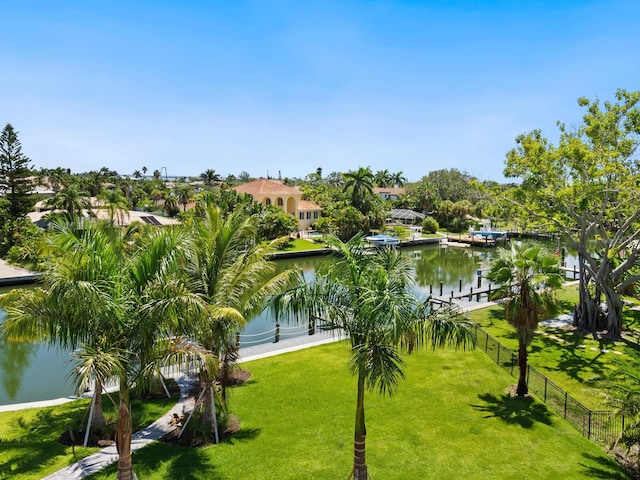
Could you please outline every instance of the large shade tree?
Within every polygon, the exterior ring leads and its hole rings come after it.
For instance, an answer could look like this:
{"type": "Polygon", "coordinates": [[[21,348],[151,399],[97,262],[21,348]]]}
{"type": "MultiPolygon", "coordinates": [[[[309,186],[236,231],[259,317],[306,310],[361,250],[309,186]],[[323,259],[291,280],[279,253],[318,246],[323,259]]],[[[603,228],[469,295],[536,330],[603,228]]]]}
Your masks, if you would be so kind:
{"type": "Polygon", "coordinates": [[[524,396],[528,393],[527,374],[527,367],[528,347],[532,341],[539,322],[544,317],[555,312],[556,307],[554,291],[562,285],[563,279],[559,266],[559,262],[556,256],[545,253],[541,246],[527,243],[519,245],[513,242],[510,249],[500,249],[498,258],[492,262],[488,275],[489,279],[501,285],[498,294],[506,296],[505,307],[505,316],[508,322],[515,328],[518,338],[518,354],[519,376],[516,393],[517,396],[524,396]]]}
{"type": "Polygon", "coordinates": [[[329,325],[348,336],[351,348],[351,369],[357,380],[353,475],[356,480],[368,479],[366,456],[365,391],[369,390],[391,395],[395,392],[404,376],[402,354],[427,345],[435,347],[447,345],[466,346],[472,344],[474,336],[467,320],[444,311],[432,312],[427,304],[419,302],[411,290],[412,278],[410,261],[396,250],[390,249],[379,250],[372,254],[365,246],[361,236],[357,236],[345,243],[332,236],[326,241],[335,249],[336,261],[326,268],[319,269],[314,280],[307,282],[302,278],[300,285],[272,299],[272,307],[277,319],[287,314],[292,321],[304,318],[304,314],[323,318],[329,325]]]}
{"type": "Polygon", "coordinates": [[[206,313],[206,307],[197,295],[190,292],[180,278],[178,264],[187,243],[183,234],[167,229],[152,231],[137,244],[131,245],[120,230],[87,223],[78,231],[74,225],[54,225],[56,233],[49,238],[51,258],[44,287],[6,295],[2,302],[9,315],[3,324],[4,333],[12,340],[37,340],[77,350],[78,367],[76,371],[80,377],[93,375],[97,382],[97,393],[107,378],[116,378],[119,386],[118,418],[115,435],[118,454],[118,480],[131,480],[133,476],[131,453],[132,430],[131,409],[131,393],[133,386],[143,384],[157,372],[163,361],[189,354],[196,355],[199,361],[206,363],[206,352],[179,341],[178,334],[188,331],[187,326],[206,313]]]}
{"type": "Polygon", "coordinates": [[[520,214],[549,225],[552,230],[561,234],[564,241],[578,256],[580,272],[580,302],[576,310],[576,321],[579,327],[592,332],[606,330],[611,337],[618,337],[622,331],[622,300],[619,294],[640,277],[629,273],[640,257],[640,191],[639,187],[640,171],[637,150],[640,140],[640,91],[632,92],[617,90],[614,101],[592,101],[581,97],[578,102],[585,110],[581,124],[570,129],[559,123],[560,135],[557,145],[553,144],[537,129],[516,138],[517,147],[507,153],[505,176],[521,180],[519,187],[511,190],[511,195],[501,195],[504,199],[520,208],[520,214]],[[604,315],[600,306],[603,298],[608,306],[604,315]]]}

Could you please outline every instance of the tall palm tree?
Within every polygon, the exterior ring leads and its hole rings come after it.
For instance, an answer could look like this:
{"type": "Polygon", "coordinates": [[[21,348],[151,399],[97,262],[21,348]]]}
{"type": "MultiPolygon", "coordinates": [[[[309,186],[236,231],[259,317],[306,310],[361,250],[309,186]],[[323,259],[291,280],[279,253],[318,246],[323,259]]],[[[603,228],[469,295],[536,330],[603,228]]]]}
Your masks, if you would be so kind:
{"type": "Polygon", "coordinates": [[[403,171],[399,171],[390,175],[390,180],[393,185],[399,187],[403,187],[407,180],[403,175],[403,171]]]}
{"type": "Polygon", "coordinates": [[[366,214],[364,210],[368,196],[373,196],[373,191],[374,175],[369,167],[359,167],[358,170],[348,172],[343,174],[345,182],[343,188],[343,193],[351,189],[351,204],[361,212],[366,214]]]}
{"type": "Polygon", "coordinates": [[[545,253],[541,246],[529,243],[517,244],[513,242],[510,249],[500,249],[498,258],[492,262],[487,278],[501,285],[498,294],[506,296],[505,307],[505,316],[507,320],[516,330],[519,345],[518,352],[519,376],[516,393],[517,396],[524,396],[528,394],[527,373],[527,347],[532,342],[534,334],[540,320],[546,316],[554,314],[557,309],[554,292],[558,288],[562,286],[563,279],[559,265],[558,258],[553,255],[545,253]]]}
{"type": "Polygon", "coordinates": [[[195,337],[204,347],[217,355],[219,363],[219,372],[201,371],[201,378],[206,382],[203,422],[205,433],[210,433],[213,425],[214,403],[212,384],[218,376],[222,390],[222,409],[227,410],[227,386],[238,355],[238,348],[235,337],[237,331],[241,330],[249,319],[263,308],[268,297],[283,290],[289,283],[293,273],[288,271],[275,275],[275,265],[267,259],[276,249],[276,243],[266,246],[256,244],[256,218],[239,209],[225,216],[220,208],[209,205],[204,208],[204,218],[195,224],[191,237],[192,245],[186,268],[192,291],[199,295],[209,307],[208,315],[195,329],[195,337]]]}
{"type": "Polygon", "coordinates": [[[102,207],[109,211],[109,220],[112,224],[116,219],[122,226],[124,223],[125,217],[129,218],[129,206],[127,200],[120,189],[111,190],[105,189],[99,194],[98,198],[103,203],[102,207]]]}
{"type": "Polygon", "coordinates": [[[419,302],[411,290],[412,278],[410,261],[396,250],[384,249],[371,254],[365,247],[361,236],[356,236],[345,244],[333,236],[326,241],[334,248],[337,260],[328,267],[317,271],[315,280],[308,283],[301,279],[301,285],[271,299],[271,307],[277,318],[285,315],[294,320],[303,314],[314,315],[325,319],[330,326],[343,332],[348,337],[351,347],[351,371],[357,378],[357,395],[354,437],[354,461],[352,474],[356,480],[368,479],[366,459],[365,393],[367,389],[390,395],[394,393],[404,375],[402,353],[411,353],[414,349],[430,345],[434,347],[447,345],[464,346],[472,344],[474,336],[468,321],[444,311],[431,312],[427,304],[419,302]]]}
{"type": "Polygon", "coordinates": [[[190,185],[186,184],[182,184],[177,187],[176,192],[177,199],[179,203],[183,205],[183,211],[186,211],[186,207],[192,199],[193,189],[190,185]]]}
{"type": "MultiPolygon", "coordinates": [[[[76,372],[81,379],[94,374],[97,382],[102,384],[106,379],[115,377],[119,384],[118,418],[115,435],[118,454],[118,479],[130,480],[134,477],[131,456],[131,413],[130,396],[133,385],[144,383],[164,359],[181,354],[181,343],[174,341],[175,333],[185,331],[184,325],[195,321],[206,312],[206,306],[180,282],[178,265],[186,241],[182,234],[166,229],[153,231],[131,250],[127,249],[128,239],[122,236],[126,231],[86,223],[79,232],[74,225],[54,225],[56,233],[50,239],[51,264],[46,274],[45,287],[3,298],[9,314],[2,327],[10,339],[34,339],[79,350],[76,372]]],[[[101,385],[96,385],[96,392],[101,392],[101,385]]],[[[207,357],[200,356],[199,362],[207,357]]]]}

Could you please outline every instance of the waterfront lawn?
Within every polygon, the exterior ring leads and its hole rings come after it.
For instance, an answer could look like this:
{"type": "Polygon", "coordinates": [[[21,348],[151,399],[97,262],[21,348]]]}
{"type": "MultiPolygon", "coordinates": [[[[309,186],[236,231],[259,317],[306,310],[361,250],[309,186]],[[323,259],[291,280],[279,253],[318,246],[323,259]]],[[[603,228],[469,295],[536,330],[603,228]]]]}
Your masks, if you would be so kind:
{"type": "MultiPolygon", "coordinates": [[[[528,362],[589,409],[610,409],[605,404],[605,399],[597,382],[618,366],[616,362],[636,362],[640,351],[638,337],[614,342],[595,339],[590,335],[583,335],[571,329],[547,327],[540,325],[529,350],[528,362]]],[[[470,319],[477,323],[488,333],[503,345],[516,353],[518,346],[517,336],[514,329],[504,318],[504,308],[501,304],[470,312],[470,319]]],[[[577,284],[572,284],[564,287],[557,295],[564,313],[570,313],[578,300],[577,284]]],[[[638,329],[640,318],[640,312],[625,307],[623,323],[624,327],[638,329]]]]}
{"type": "MultiPolygon", "coordinates": [[[[532,399],[511,399],[505,395],[505,388],[513,379],[479,350],[463,352],[443,351],[418,353],[407,358],[406,376],[396,396],[391,399],[368,393],[366,398],[367,432],[367,460],[372,478],[394,480],[459,478],[476,479],[534,478],[538,479],[629,478],[600,448],[583,437],[567,423],[532,399]]],[[[254,361],[242,365],[254,374],[248,382],[232,391],[231,405],[242,421],[240,432],[220,444],[198,450],[156,443],[134,454],[134,467],[140,479],[159,479],[326,479],[347,478],[352,466],[356,380],[348,371],[349,352],[344,343],[337,343],[254,361]]],[[[113,466],[91,478],[112,480],[117,469],[113,466]]]]}
{"type": "MultiPolygon", "coordinates": [[[[34,408],[8,412],[0,412],[0,478],[25,479],[38,479],[99,450],[96,448],[64,446],[58,439],[72,427],[77,431],[84,428],[90,400],[82,399],[57,406],[42,408],[34,408]]],[[[171,408],[177,402],[177,397],[148,401],[134,400],[132,404],[134,429],[139,429],[154,422],[171,408]]],[[[115,422],[116,412],[106,394],[102,396],[106,420],[115,422]]],[[[84,438],[76,438],[76,442],[82,444],[84,438]]],[[[117,393],[111,397],[117,402],[117,393]]]]}
{"type": "Polygon", "coordinates": [[[318,243],[304,238],[300,238],[289,241],[287,245],[282,251],[288,252],[295,251],[315,250],[325,248],[325,244],[318,243]]]}

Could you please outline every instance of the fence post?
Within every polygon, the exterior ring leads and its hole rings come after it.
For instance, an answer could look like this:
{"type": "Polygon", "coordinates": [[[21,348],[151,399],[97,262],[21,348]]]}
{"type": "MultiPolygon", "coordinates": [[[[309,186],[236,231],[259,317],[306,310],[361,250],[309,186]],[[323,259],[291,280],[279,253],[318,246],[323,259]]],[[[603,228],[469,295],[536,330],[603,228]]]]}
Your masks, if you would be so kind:
{"type": "Polygon", "coordinates": [[[489,351],[488,350],[488,344],[489,336],[485,331],[485,340],[486,338],[485,345],[485,352],[489,351]]]}
{"type": "Polygon", "coordinates": [[[593,411],[589,410],[588,421],[588,433],[587,438],[590,439],[591,435],[591,428],[592,416],[592,412],[593,411]]]}
{"type": "Polygon", "coordinates": [[[462,279],[459,279],[459,293],[461,293],[462,289],[462,279]]]}
{"type": "Polygon", "coordinates": [[[468,299],[470,301],[472,301],[473,291],[473,287],[470,287],[470,291],[468,299]]]}
{"type": "Polygon", "coordinates": [[[278,323],[276,323],[275,336],[275,343],[278,343],[280,339],[280,324],[278,323]]]}
{"type": "Polygon", "coordinates": [[[574,263],[573,268],[573,280],[577,279],[576,278],[577,273],[576,269],[576,265],[574,263]]]}
{"type": "Polygon", "coordinates": [[[440,296],[444,295],[443,294],[443,283],[441,280],[440,285],[440,296]]]}
{"type": "Polygon", "coordinates": [[[236,332],[236,337],[235,335],[236,341],[236,347],[239,348],[240,346],[240,332],[236,332]]]}
{"type": "Polygon", "coordinates": [[[432,285],[431,283],[429,286],[429,295],[432,295],[433,290],[432,285]]]}

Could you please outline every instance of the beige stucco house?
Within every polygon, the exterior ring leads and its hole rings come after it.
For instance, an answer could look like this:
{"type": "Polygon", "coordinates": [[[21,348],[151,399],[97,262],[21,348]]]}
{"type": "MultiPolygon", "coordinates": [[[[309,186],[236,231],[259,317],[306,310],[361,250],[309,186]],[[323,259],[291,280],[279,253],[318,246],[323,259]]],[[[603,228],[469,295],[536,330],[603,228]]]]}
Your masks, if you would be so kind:
{"type": "Polygon", "coordinates": [[[288,186],[279,180],[263,179],[259,179],[234,187],[235,192],[250,194],[254,201],[266,205],[272,205],[280,208],[286,212],[294,216],[298,221],[298,230],[308,230],[315,221],[321,216],[322,208],[318,205],[312,202],[301,199],[302,193],[299,189],[288,186]]]}

